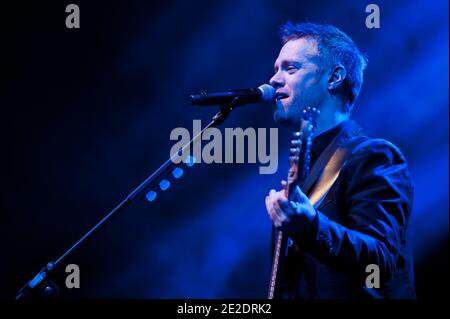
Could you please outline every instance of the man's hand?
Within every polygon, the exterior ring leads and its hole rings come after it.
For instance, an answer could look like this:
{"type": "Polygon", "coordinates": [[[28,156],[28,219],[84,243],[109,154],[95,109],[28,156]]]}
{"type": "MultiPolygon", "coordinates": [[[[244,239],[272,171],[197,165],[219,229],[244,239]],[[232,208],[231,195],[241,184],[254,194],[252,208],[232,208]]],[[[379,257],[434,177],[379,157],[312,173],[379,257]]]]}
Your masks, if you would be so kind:
{"type": "Polygon", "coordinates": [[[306,225],[311,223],[317,213],[311,204],[308,198],[297,185],[293,191],[291,201],[287,199],[286,189],[287,185],[286,181],[281,182],[282,189],[278,192],[273,189],[271,190],[265,200],[266,208],[269,215],[273,222],[274,226],[290,234],[296,234],[306,225]]]}

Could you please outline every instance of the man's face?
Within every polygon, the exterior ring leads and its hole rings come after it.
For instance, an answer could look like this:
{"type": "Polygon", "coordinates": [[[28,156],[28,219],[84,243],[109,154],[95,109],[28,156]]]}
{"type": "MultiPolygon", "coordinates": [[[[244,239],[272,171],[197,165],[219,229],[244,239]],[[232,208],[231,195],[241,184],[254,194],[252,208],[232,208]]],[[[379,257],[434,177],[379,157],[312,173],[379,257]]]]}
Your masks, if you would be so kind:
{"type": "Polygon", "coordinates": [[[307,38],[289,40],[282,48],[274,66],[275,75],[270,79],[270,83],[277,91],[274,116],[276,122],[290,127],[297,130],[300,127],[302,110],[308,106],[315,107],[320,109],[323,102],[328,97],[327,85],[328,77],[325,71],[323,58],[319,54],[316,40],[307,38]]]}

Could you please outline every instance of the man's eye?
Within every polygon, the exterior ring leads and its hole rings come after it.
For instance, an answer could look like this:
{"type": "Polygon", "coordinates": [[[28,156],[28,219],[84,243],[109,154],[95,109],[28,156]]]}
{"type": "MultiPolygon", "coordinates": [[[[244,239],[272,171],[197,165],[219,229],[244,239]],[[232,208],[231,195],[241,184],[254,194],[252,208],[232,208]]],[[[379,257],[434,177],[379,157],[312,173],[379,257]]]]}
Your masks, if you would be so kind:
{"type": "Polygon", "coordinates": [[[288,71],[294,71],[298,69],[296,67],[291,65],[292,66],[289,66],[285,69],[288,71]]]}

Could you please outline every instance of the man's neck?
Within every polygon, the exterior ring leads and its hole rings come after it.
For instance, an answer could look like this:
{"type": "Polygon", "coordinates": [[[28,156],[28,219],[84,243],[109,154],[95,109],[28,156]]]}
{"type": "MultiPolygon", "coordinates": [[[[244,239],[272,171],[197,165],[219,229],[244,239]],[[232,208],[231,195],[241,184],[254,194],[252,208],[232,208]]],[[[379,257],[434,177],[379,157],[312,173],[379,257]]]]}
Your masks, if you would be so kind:
{"type": "Polygon", "coordinates": [[[331,129],[336,126],[340,123],[344,121],[349,119],[349,114],[339,111],[340,107],[330,106],[332,107],[325,107],[321,108],[321,112],[317,119],[316,136],[321,134],[331,129]]]}

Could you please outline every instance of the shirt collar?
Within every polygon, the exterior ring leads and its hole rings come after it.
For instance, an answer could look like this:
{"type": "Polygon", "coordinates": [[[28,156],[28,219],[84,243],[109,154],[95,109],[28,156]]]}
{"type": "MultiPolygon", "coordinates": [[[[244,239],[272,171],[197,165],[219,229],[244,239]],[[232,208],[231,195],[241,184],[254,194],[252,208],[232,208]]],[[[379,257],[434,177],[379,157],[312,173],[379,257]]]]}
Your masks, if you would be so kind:
{"type": "Polygon", "coordinates": [[[314,158],[317,159],[324,150],[332,141],[337,134],[346,126],[347,126],[350,121],[351,120],[344,120],[335,126],[322,133],[318,135],[313,138],[313,143],[311,151],[314,158]]]}

